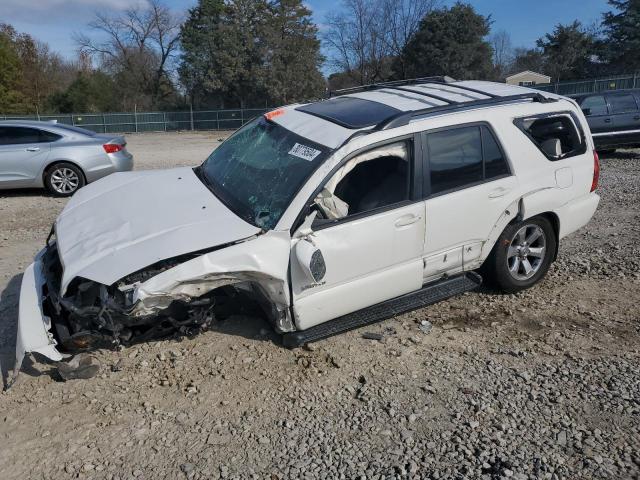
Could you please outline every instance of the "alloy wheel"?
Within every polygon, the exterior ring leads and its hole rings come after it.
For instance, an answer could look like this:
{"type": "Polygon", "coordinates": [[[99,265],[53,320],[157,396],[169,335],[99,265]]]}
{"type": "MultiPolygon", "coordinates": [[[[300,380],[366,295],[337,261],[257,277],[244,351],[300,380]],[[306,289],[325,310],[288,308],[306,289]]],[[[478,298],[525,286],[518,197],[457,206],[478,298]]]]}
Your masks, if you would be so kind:
{"type": "Polygon", "coordinates": [[[520,281],[527,280],[534,276],[540,269],[543,264],[546,253],[546,238],[545,233],[540,226],[533,224],[529,224],[521,227],[512,238],[507,251],[507,264],[509,272],[513,278],[520,281]]]}
{"type": "Polygon", "coordinates": [[[78,188],[80,181],[78,174],[73,170],[67,167],[62,167],[56,169],[52,174],[50,178],[50,182],[53,189],[58,193],[67,195],[74,192],[78,188]]]}

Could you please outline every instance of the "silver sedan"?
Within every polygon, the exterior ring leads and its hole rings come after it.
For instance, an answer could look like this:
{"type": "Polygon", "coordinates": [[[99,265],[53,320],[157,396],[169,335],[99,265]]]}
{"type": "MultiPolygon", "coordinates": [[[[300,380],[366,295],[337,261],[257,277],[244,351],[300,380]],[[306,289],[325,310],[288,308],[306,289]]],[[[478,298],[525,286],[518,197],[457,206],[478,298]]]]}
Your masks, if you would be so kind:
{"type": "Polygon", "coordinates": [[[56,196],[70,196],[77,190],[88,183],[115,172],[132,170],[133,166],[133,157],[126,149],[125,137],[118,135],[104,135],[80,128],[51,122],[29,121],[0,121],[0,189],[31,188],[40,188],[44,187],[56,196]]]}

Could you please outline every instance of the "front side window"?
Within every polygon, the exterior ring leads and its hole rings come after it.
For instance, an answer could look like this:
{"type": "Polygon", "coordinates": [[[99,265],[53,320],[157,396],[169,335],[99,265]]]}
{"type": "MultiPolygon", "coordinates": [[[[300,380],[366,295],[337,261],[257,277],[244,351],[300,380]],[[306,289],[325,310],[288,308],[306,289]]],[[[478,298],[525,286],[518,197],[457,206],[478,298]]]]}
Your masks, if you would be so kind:
{"type": "Polygon", "coordinates": [[[196,171],[216,195],[235,213],[250,223],[265,229],[273,229],[293,198],[304,183],[332,151],[326,147],[318,144],[297,135],[281,126],[267,120],[263,117],[259,117],[236,132],[218,147],[196,171]]]}
{"type": "Polygon", "coordinates": [[[515,123],[540,150],[550,161],[559,160],[586,152],[586,145],[582,132],[577,129],[576,124],[572,117],[568,114],[561,114],[549,116],[517,119],[515,123]]]}
{"type": "Polygon", "coordinates": [[[45,143],[54,141],[60,138],[60,136],[49,132],[33,128],[21,127],[0,127],[0,145],[32,144],[33,143],[45,143]]]}
{"type": "Polygon", "coordinates": [[[635,98],[632,94],[622,94],[618,95],[612,95],[608,97],[610,105],[611,105],[612,113],[617,114],[621,113],[634,112],[638,110],[635,98]]]}
{"type": "Polygon", "coordinates": [[[335,220],[384,208],[410,199],[411,160],[413,156],[413,142],[409,140],[404,140],[374,148],[359,154],[349,160],[330,178],[313,202],[319,207],[321,219],[335,220]]]}
{"type": "Polygon", "coordinates": [[[608,109],[606,101],[604,96],[599,95],[595,96],[588,97],[582,102],[581,107],[587,116],[604,115],[608,115],[608,109]]]}

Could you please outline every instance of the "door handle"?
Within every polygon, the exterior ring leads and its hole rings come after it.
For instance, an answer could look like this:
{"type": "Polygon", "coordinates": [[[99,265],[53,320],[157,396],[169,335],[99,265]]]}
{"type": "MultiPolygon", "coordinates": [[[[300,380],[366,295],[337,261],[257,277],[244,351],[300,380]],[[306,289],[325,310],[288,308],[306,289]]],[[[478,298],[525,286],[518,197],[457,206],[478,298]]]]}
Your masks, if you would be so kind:
{"type": "Polygon", "coordinates": [[[421,219],[422,218],[421,216],[411,215],[406,215],[401,217],[396,220],[395,225],[397,227],[401,227],[410,225],[415,223],[421,219]]]}
{"type": "Polygon", "coordinates": [[[604,122],[607,123],[611,123],[611,119],[609,118],[605,119],[604,118],[604,122]]]}
{"type": "Polygon", "coordinates": [[[503,196],[512,190],[510,188],[502,187],[498,187],[490,192],[488,196],[490,197],[488,198],[498,198],[503,196]]]}
{"type": "Polygon", "coordinates": [[[26,151],[32,152],[36,152],[40,150],[40,148],[38,147],[30,147],[26,148],[26,151]]]}
{"type": "Polygon", "coordinates": [[[637,115],[632,118],[635,120],[640,120],[640,116],[638,115],[637,115]]]}

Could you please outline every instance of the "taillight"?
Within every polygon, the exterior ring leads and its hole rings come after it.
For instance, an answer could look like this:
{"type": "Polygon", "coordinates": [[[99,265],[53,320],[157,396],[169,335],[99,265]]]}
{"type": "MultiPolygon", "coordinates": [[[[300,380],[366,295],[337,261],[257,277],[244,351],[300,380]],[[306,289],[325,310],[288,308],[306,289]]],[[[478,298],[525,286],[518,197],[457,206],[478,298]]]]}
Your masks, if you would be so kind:
{"type": "Polygon", "coordinates": [[[117,144],[107,143],[109,144],[104,144],[103,147],[106,153],[109,154],[118,152],[124,149],[125,146],[121,144],[117,144]]]}
{"type": "Polygon", "coordinates": [[[593,150],[594,160],[594,170],[592,184],[590,192],[594,192],[597,188],[598,186],[600,170],[600,166],[599,157],[597,151],[593,150]]]}

